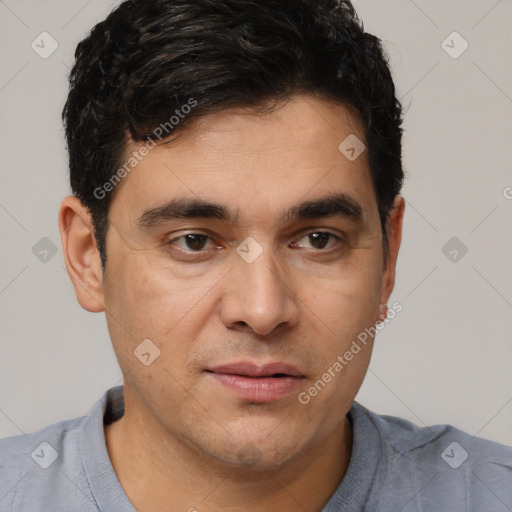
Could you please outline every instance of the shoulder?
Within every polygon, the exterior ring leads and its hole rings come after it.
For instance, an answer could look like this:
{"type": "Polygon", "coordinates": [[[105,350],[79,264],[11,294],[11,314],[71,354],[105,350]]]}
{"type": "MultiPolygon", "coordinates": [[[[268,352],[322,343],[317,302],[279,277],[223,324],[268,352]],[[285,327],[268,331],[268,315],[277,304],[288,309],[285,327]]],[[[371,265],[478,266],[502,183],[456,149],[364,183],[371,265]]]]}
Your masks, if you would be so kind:
{"type": "Polygon", "coordinates": [[[436,462],[443,461],[446,465],[454,469],[466,463],[470,465],[484,463],[495,463],[501,465],[505,465],[512,463],[512,447],[472,435],[451,425],[443,424],[428,426],[419,426],[410,421],[398,417],[378,414],[369,410],[358,404],[358,406],[375,426],[388,450],[399,453],[407,454],[420,453],[427,461],[436,462]],[[430,459],[427,455],[431,454],[436,458],[430,459]]]}
{"type": "MultiPolygon", "coordinates": [[[[25,507],[35,507],[39,510],[59,502],[62,492],[71,510],[74,502],[76,505],[79,492],[81,502],[87,493],[87,486],[81,466],[79,431],[81,423],[85,418],[77,418],[56,423],[33,433],[0,439],[0,512],[6,511],[29,510],[25,507]]],[[[96,510],[95,506],[89,510],[96,510]]]]}
{"type": "MultiPolygon", "coordinates": [[[[59,422],[32,433],[0,439],[0,471],[5,472],[15,467],[29,471],[36,469],[47,469],[55,465],[60,466],[63,462],[64,449],[68,449],[75,444],[75,432],[84,418],[78,418],[59,422]]],[[[0,485],[5,486],[3,478],[0,485]]]]}
{"type": "Polygon", "coordinates": [[[397,492],[401,494],[401,505],[405,510],[426,510],[433,502],[446,507],[448,503],[459,504],[461,508],[452,508],[452,510],[510,510],[512,503],[512,447],[471,435],[453,426],[445,424],[422,427],[404,419],[392,416],[380,415],[367,409],[362,405],[355,403],[355,413],[373,424],[380,437],[383,462],[382,481],[383,490],[390,489],[390,493],[382,492],[381,505],[388,501],[396,501],[397,492]]]}
{"type": "MultiPolygon", "coordinates": [[[[66,440],[68,436],[73,434],[73,431],[77,429],[84,418],[76,418],[55,423],[35,432],[0,439],[0,464],[4,464],[7,461],[15,459],[19,462],[24,459],[21,459],[34,444],[38,442],[51,441],[55,444],[61,446],[66,440]]],[[[31,456],[32,451],[28,451],[29,458],[33,460],[31,456]]]]}

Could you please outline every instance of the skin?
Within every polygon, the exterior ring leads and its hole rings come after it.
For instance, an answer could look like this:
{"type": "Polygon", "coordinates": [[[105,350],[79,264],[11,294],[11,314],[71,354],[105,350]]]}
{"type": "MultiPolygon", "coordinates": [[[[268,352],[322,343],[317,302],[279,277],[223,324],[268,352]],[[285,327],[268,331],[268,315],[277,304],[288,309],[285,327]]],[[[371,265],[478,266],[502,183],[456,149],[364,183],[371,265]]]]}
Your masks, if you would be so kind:
{"type": "Polygon", "coordinates": [[[298,95],[269,114],[257,114],[241,107],[202,117],[171,143],[157,145],[124,180],[116,191],[109,214],[106,273],[102,271],[90,217],[77,198],[65,197],[58,215],[66,264],[80,303],[87,311],[105,312],[111,340],[124,376],[125,416],[105,429],[107,449],[120,482],[137,511],[256,511],[320,511],[334,493],[348,468],[353,434],[346,415],[365,376],[370,359],[373,339],[306,405],[299,402],[297,393],[308,390],[365,329],[381,319],[394,285],[396,261],[401,239],[404,200],[397,196],[386,227],[389,243],[389,257],[384,267],[380,221],[366,151],[351,163],[337,148],[350,133],[364,141],[364,127],[353,109],[312,96],[298,95]],[[274,402],[254,403],[236,397],[204,371],[209,366],[252,360],[258,365],[281,360],[297,366],[305,377],[293,392],[274,402]],[[148,230],[136,224],[144,211],[178,197],[196,198],[215,202],[240,212],[237,225],[211,219],[174,220],[148,230]],[[282,220],[282,212],[299,202],[318,198],[340,191],[356,199],[365,210],[361,224],[335,216],[290,222],[282,220]],[[148,337],[160,349],[160,356],[147,367],[134,356],[134,349],[148,337]],[[252,264],[245,262],[235,248],[250,235],[264,250],[252,264]],[[181,236],[193,233],[211,235],[198,256],[181,236]],[[346,235],[345,243],[330,238],[325,248],[311,241],[309,234],[320,231],[346,235]]]}

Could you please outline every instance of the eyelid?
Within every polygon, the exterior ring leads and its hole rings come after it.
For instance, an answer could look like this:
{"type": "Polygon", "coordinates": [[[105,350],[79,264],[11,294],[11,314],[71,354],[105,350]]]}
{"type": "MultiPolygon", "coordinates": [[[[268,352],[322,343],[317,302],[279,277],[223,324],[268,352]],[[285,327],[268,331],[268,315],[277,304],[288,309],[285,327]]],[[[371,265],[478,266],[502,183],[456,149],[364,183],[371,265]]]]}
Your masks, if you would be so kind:
{"type": "MultiPolygon", "coordinates": [[[[342,234],[338,235],[332,232],[325,229],[315,229],[313,230],[309,230],[295,238],[294,242],[291,243],[295,244],[299,240],[309,235],[319,233],[328,235],[335,239],[336,241],[346,245],[348,243],[346,235],[342,234]]],[[[312,249],[313,251],[318,252],[330,252],[328,251],[336,249],[336,246],[325,249],[312,249]]]]}
{"type": "Polygon", "coordinates": [[[296,240],[305,236],[309,234],[318,233],[322,233],[329,234],[336,238],[348,243],[350,237],[347,232],[335,227],[329,226],[316,226],[312,225],[314,226],[309,226],[300,230],[297,235],[294,235],[294,239],[296,240]]]}
{"type": "MultiPolygon", "coordinates": [[[[345,246],[348,242],[346,233],[341,232],[337,234],[325,228],[307,228],[297,235],[290,244],[296,244],[296,242],[309,235],[319,233],[326,234],[335,239],[338,243],[333,247],[326,249],[308,249],[311,251],[321,253],[326,253],[330,251],[338,249],[339,243],[345,246]]],[[[188,235],[198,235],[207,237],[211,243],[216,244],[216,249],[220,245],[210,233],[198,231],[190,231],[165,240],[165,245],[171,245],[178,240],[187,236],[188,235]]],[[[188,255],[199,255],[204,254],[212,249],[202,249],[198,251],[194,251],[189,249],[185,249],[177,246],[177,250],[188,255]]],[[[233,244],[228,242],[227,245],[231,245],[233,244]]]]}
{"type": "MultiPolygon", "coordinates": [[[[172,238],[166,238],[164,242],[165,245],[170,245],[174,242],[189,235],[195,235],[207,237],[213,244],[217,243],[215,239],[211,234],[198,231],[192,231],[184,233],[177,236],[173,236],[172,238]]],[[[180,248],[179,249],[185,252],[199,254],[206,250],[197,251],[193,251],[180,248]]]]}

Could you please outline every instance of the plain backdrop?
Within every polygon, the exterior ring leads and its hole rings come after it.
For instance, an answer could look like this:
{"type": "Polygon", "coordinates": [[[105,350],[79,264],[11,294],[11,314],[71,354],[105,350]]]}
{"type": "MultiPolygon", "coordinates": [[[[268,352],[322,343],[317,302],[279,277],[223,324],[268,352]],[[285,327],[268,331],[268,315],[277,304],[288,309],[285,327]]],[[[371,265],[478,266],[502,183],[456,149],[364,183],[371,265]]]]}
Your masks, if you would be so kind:
{"type": "MultiPolygon", "coordinates": [[[[472,434],[512,445],[512,157],[512,2],[508,0],[354,0],[366,29],[381,38],[389,55],[398,95],[406,110],[403,158],[407,178],[403,193],[407,203],[402,247],[399,255],[396,287],[390,302],[399,301],[404,309],[378,334],[370,368],[357,400],[377,412],[404,417],[420,425],[448,422],[472,434]]],[[[76,45],[114,6],[106,0],[1,0],[0,5],[0,120],[1,161],[0,202],[1,255],[0,278],[0,437],[33,431],[56,421],[85,415],[108,387],[121,384],[121,374],[111,347],[104,314],[90,314],[79,307],[63,262],[56,216],[62,197],[69,194],[64,136],[60,116],[67,92],[67,77],[76,45]],[[51,50],[51,40],[41,32],[47,32],[59,47],[45,59],[30,46],[44,37],[46,51],[51,50]]]]}

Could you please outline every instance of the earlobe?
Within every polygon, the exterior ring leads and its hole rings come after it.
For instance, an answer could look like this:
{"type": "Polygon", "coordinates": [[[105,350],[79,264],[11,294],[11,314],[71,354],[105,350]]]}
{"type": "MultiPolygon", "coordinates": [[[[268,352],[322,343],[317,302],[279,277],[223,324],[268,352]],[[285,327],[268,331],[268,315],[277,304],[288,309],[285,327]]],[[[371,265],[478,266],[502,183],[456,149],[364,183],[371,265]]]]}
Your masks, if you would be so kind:
{"type": "Polygon", "coordinates": [[[383,303],[381,303],[379,307],[378,319],[376,323],[379,322],[383,322],[386,320],[387,316],[388,308],[387,304],[383,303]]]}
{"type": "Polygon", "coordinates": [[[388,241],[389,252],[386,266],[383,272],[381,290],[381,303],[386,304],[393,290],[395,282],[396,264],[402,236],[402,228],[405,205],[405,201],[401,195],[396,195],[393,206],[390,212],[386,226],[386,230],[388,241]]]}
{"type": "Polygon", "coordinates": [[[78,301],[85,310],[92,312],[99,312],[104,311],[103,278],[100,255],[97,246],[91,216],[87,208],[74,196],[68,196],[62,201],[59,212],[59,227],[61,235],[62,248],[67,270],[73,284],[78,301]]]}

